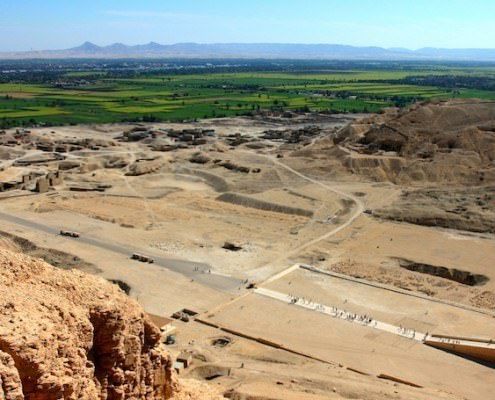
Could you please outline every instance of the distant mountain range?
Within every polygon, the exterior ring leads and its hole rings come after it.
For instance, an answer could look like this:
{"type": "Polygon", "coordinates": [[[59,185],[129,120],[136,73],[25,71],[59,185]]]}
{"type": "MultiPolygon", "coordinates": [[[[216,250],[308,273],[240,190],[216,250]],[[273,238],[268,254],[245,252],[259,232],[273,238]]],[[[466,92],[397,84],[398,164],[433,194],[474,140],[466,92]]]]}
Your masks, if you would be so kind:
{"type": "Polygon", "coordinates": [[[244,44],[234,43],[201,44],[195,43],[182,43],[167,45],[151,42],[147,44],[130,46],[120,43],[116,43],[106,46],[99,46],[90,42],[86,42],[80,46],[63,50],[52,50],[0,53],[0,58],[5,59],[52,58],[205,58],[240,58],[295,59],[360,60],[451,60],[474,61],[495,61],[495,49],[459,49],[425,48],[417,50],[410,50],[402,48],[360,47],[331,44],[293,44],[259,43],[244,44]]]}

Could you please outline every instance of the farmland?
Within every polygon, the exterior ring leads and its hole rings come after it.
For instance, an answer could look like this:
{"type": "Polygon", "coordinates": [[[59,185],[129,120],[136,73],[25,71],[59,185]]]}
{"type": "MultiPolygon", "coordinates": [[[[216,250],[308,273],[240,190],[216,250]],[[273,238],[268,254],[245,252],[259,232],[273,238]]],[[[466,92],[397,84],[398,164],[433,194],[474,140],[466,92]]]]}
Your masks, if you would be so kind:
{"type": "Polygon", "coordinates": [[[289,111],[338,113],[357,112],[377,112],[388,106],[403,106],[417,100],[477,97],[487,99],[495,99],[495,89],[490,86],[495,78],[495,69],[488,67],[462,67],[434,66],[418,68],[393,65],[379,68],[356,66],[341,68],[309,70],[301,67],[286,71],[266,71],[258,70],[248,71],[232,68],[218,72],[211,68],[192,73],[171,69],[140,73],[139,69],[117,73],[104,67],[86,71],[65,69],[61,72],[47,72],[42,68],[25,76],[2,74],[0,86],[0,127],[37,124],[56,125],[83,123],[102,123],[132,121],[181,121],[205,118],[250,115],[264,111],[278,112],[289,111]],[[459,76],[466,78],[465,87],[450,87],[444,77],[459,76]],[[484,86],[479,89],[480,79],[484,86]]]}

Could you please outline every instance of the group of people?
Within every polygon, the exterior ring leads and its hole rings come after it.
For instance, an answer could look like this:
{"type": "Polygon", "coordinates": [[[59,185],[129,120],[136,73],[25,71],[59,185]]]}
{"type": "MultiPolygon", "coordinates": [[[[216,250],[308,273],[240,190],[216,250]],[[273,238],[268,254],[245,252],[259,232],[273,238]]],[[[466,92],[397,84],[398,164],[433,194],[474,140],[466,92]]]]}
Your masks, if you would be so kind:
{"type": "Polygon", "coordinates": [[[397,332],[401,335],[405,336],[410,337],[413,339],[417,338],[416,337],[416,331],[413,329],[409,329],[400,325],[397,328],[397,332]]]}
{"type": "MultiPolygon", "coordinates": [[[[416,339],[418,332],[415,332],[417,331],[413,329],[409,329],[400,325],[397,327],[397,331],[400,335],[408,337],[412,339],[416,339]]],[[[428,339],[429,333],[427,332],[423,335],[422,341],[426,341],[427,337],[428,339]]],[[[421,336],[418,336],[418,338],[421,338],[421,336]]]]}
{"type": "Polygon", "coordinates": [[[305,305],[309,305],[313,302],[312,301],[304,298],[305,297],[300,297],[289,294],[288,296],[291,304],[295,304],[300,302],[305,305]]]}
{"type": "MultiPolygon", "coordinates": [[[[297,304],[312,307],[316,311],[327,313],[334,317],[340,318],[352,322],[357,322],[368,326],[377,327],[378,321],[375,320],[370,316],[366,314],[362,315],[353,313],[334,307],[328,307],[312,301],[312,300],[290,294],[288,294],[289,299],[291,304],[297,304]]],[[[417,333],[414,329],[409,329],[400,325],[397,329],[397,333],[401,335],[412,339],[416,339],[417,333]]],[[[428,331],[424,336],[423,341],[429,336],[428,331]]]]}
{"type": "MultiPolygon", "coordinates": [[[[375,328],[377,326],[377,322],[370,316],[366,314],[362,315],[357,314],[348,312],[344,310],[339,309],[336,307],[330,307],[330,315],[343,319],[350,321],[357,322],[367,325],[374,323],[375,328]]],[[[314,307],[315,310],[321,312],[327,312],[328,307],[321,304],[313,302],[311,299],[307,299],[303,297],[300,297],[289,294],[288,296],[291,304],[300,304],[314,307]]]]}
{"type": "Polygon", "coordinates": [[[338,317],[352,322],[358,322],[362,324],[369,325],[373,324],[376,328],[378,322],[371,317],[366,314],[362,315],[349,312],[348,312],[344,310],[340,310],[336,307],[332,307],[331,312],[334,317],[338,317]]]}
{"type": "Polygon", "coordinates": [[[207,269],[207,270],[202,267],[196,266],[195,266],[193,270],[195,271],[193,272],[199,272],[204,273],[211,274],[211,269],[207,269]]]}

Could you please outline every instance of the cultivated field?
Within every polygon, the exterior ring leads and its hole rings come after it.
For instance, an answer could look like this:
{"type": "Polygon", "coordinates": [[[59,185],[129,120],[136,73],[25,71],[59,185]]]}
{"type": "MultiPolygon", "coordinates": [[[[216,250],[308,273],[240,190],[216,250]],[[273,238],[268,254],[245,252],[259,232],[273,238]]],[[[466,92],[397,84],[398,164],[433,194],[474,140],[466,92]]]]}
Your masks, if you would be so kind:
{"type": "Polygon", "coordinates": [[[13,79],[6,73],[0,81],[0,126],[30,125],[38,123],[53,125],[76,123],[100,123],[138,120],[153,121],[178,121],[206,118],[256,114],[262,111],[285,111],[308,110],[335,113],[362,112],[377,112],[387,106],[408,104],[415,100],[423,100],[439,98],[473,97],[495,99],[495,89],[484,81],[493,79],[494,69],[475,67],[418,66],[396,70],[392,64],[383,68],[374,70],[372,66],[355,70],[326,70],[282,72],[243,72],[186,74],[150,72],[140,76],[137,72],[117,74],[113,71],[98,70],[61,73],[34,80],[22,75],[13,79]],[[469,81],[464,85],[452,87],[446,80],[450,76],[465,77],[469,81]]]}

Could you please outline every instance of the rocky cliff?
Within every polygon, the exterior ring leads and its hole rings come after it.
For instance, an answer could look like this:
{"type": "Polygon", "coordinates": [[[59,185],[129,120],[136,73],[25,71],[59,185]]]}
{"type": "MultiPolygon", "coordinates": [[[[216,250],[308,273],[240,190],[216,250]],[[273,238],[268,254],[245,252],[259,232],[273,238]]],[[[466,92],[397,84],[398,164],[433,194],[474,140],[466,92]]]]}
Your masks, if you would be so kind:
{"type": "Polygon", "coordinates": [[[129,298],[115,286],[101,279],[75,271],[64,271],[57,269],[42,261],[0,249],[0,398],[5,400],[116,399],[166,399],[172,397],[174,386],[171,371],[171,360],[159,346],[159,331],[147,318],[138,304],[129,298]]]}

